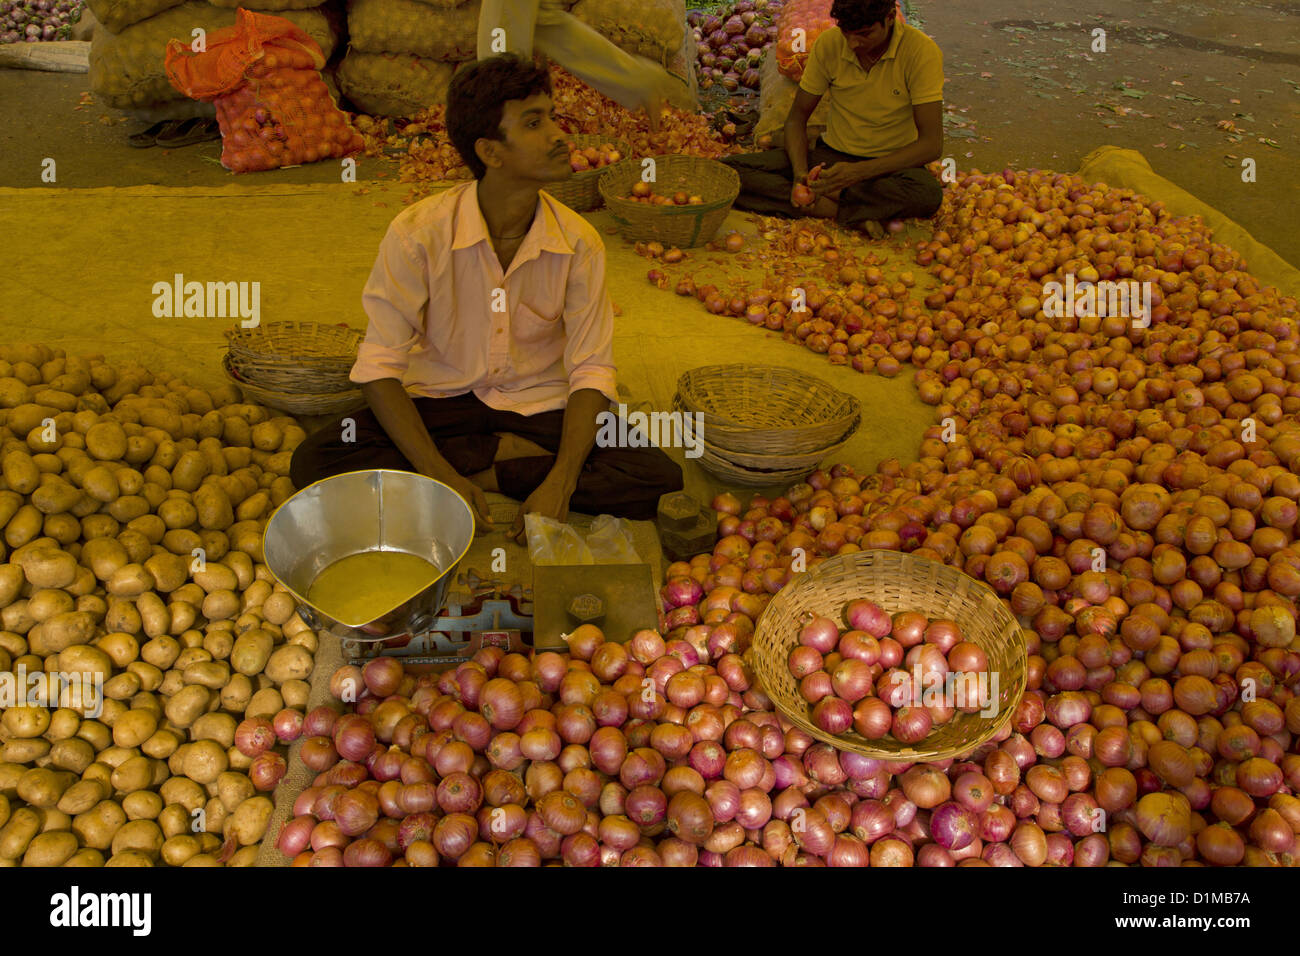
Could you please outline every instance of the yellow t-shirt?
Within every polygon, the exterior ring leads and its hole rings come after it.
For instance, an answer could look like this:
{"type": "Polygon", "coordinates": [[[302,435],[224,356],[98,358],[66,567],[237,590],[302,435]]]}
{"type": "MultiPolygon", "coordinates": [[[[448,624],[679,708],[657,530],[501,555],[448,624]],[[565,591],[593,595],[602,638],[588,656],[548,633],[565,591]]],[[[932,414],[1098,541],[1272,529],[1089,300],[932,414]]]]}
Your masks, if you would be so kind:
{"type": "Polygon", "coordinates": [[[829,28],[817,38],[808,57],[800,86],[805,92],[817,96],[829,94],[829,113],[823,141],[830,147],[856,156],[877,157],[909,145],[918,138],[912,110],[914,106],[942,100],[943,58],[937,43],[914,27],[895,19],[889,48],[869,72],[865,72],[838,26],[829,28]]]}

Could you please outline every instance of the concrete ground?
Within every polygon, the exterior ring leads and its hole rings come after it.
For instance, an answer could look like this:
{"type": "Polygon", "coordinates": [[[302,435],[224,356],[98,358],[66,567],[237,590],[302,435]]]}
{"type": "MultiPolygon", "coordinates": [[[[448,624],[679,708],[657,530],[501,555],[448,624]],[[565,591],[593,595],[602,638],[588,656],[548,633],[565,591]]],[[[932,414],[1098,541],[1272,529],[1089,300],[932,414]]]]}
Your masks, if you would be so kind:
{"type": "MultiPolygon", "coordinates": [[[[1036,0],[1030,14],[1021,0],[908,0],[909,14],[945,51],[948,154],[962,166],[988,170],[1011,166],[1073,170],[1093,147],[1110,144],[1140,149],[1158,172],[1235,219],[1292,263],[1300,263],[1300,240],[1291,221],[1300,173],[1300,56],[1293,41],[1300,28],[1300,6],[1280,0],[1146,0],[1136,5],[1113,0],[1036,0]],[[1255,160],[1256,182],[1242,182],[1241,161],[1255,160]],[[1105,31],[1105,53],[1093,51],[1097,28],[1105,31]]],[[[219,165],[219,142],[171,150],[128,148],[125,135],[144,126],[94,102],[86,75],[0,70],[0,185],[40,187],[43,160],[56,159],[58,184],[71,188],[149,184],[200,186],[248,181],[260,184],[332,182],[339,178],[338,166],[324,163],[237,178],[219,165]]],[[[359,164],[358,179],[396,179],[394,163],[369,159],[359,164]]]]}
{"type": "Polygon", "coordinates": [[[1073,170],[1091,149],[1106,144],[1141,150],[1155,171],[1228,215],[1293,264],[1300,263],[1300,237],[1293,227],[1300,168],[1300,55],[1295,41],[1300,32],[1300,5],[1282,0],[1144,0],[1135,4],[1113,0],[1034,0],[970,0],[960,3],[913,0],[924,31],[936,39],[945,55],[948,156],[986,171],[1006,167],[1073,170]],[[1242,161],[1255,160],[1256,182],[1243,182],[1242,161]],[[1095,30],[1105,30],[1105,52],[1093,52],[1095,30]]]}

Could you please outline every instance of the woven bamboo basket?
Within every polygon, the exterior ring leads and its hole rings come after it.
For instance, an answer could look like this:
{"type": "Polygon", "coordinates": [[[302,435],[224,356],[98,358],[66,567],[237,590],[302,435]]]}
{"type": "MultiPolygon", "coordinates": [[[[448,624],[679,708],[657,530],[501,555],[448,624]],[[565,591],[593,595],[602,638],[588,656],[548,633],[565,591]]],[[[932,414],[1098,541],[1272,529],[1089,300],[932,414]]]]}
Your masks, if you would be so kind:
{"type": "Polygon", "coordinates": [[[231,358],[228,353],[222,360],[222,367],[228,378],[238,386],[246,398],[264,405],[296,415],[339,415],[359,409],[365,405],[363,393],[357,388],[321,393],[291,390],[284,391],[267,387],[244,379],[232,369],[231,358]]]}
{"type": "Polygon", "coordinates": [[[655,241],[684,248],[701,245],[710,240],[721,226],[739,193],[739,177],[735,170],[717,161],[691,156],[654,156],[655,170],[654,192],[660,195],[670,195],[680,191],[701,197],[703,203],[695,205],[649,205],[628,199],[633,184],[641,179],[642,161],[611,166],[599,178],[599,190],[622,236],[629,241],[655,241]]]}
{"type": "Polygon", "coordinates": [[[804,469],[804,474],[811,472],[822,460],[840,450],[846,444],[842,442],[817,451],[797,455],[749,454],[737,452],[721,448],[707,441],[703,443],[705,449],[712,451],[715,455],[736,466],[753,470],[792,472],[804,469]]]}
{"type": "Polygon", "coordinates": [[[364,334],[356,329],[320,323],[284,321],[263,324],[251,329],[235,328],[226,331],[230,364],[243,381],[277,392],[307,392],[319,394],[353,389],[348,378],[364,334]]]}
{"type": "Polygon", "coordinates": [[[565,181],[548,184],[544,190],[573,210],[580,212],[595,210],[602,206],[603,200],[599,190],[599,181],[605,171],[623,164],[632,164],[629,145],[623,141],[602,136],[585,134],[576,134],[570,137],[570,142],[581,148],[606,144],[614,145],[623,158],[609,166],[575,173],[565,181]]]}
{"type": "Polygon", "coordinates": [[[861,421],[861,405],[855,397],[792,367],[735,364],[699,367],[688,371],[679,378],[675,403],[682,411],[703,413],[704,439],[718,448],[751,455],[807,455],[826,451],[852,435],[861,421]]]}
{"type": "Polygon", "coordinates": [[[813,453],[795,456],[759,455],[746,455],[719,448],[706,441],[702,447],[700,457],[696,459],[700,466],[713,475],[726,481],[748,487],[763,487],[802,481],[825,459],[843,447],[841,443],[813,453]]]}
{"type": "MultiPolygon", "coordinates": [[[[786,440],[781,429],[753,430],[720,423],[705,413],[701,421],[706,445],[722,456],[744,464],[748,457],[765,461],[785,458],[792,461],[810,456],[823,457],[831,451],[839,449],[857,428],[860,418],[854,422],[843,438],[830,446],[821,446],[821,435],[811,438],[791,437],[786,440]],[[756,454],[737,449],[754,446],[785,449],[790,454],[779,454],[763,451],[756,454]]],[[[673,410],[685,414],[693,413],[679,392],[674,395],[673,410]]]]}
{"type": "Polygon", "coordinates": [[[941,760],[967,753],[994,736],[1017,708],[1026,686],[1026,647],[1020,627],[1008,607],[991,589],[957,570],[930,560],[895,551],[869,550],[830,558],[796,578],[772,599],[757,622],[749,660],[764,689],[780,713],[814,737],[836,747],[876,759],[906,761],[941,760]],[[918,744],[903,744],[891,736],[871,741],[853,732],[832,736],[811,723],[811,708],[798,691],[798,683],[788,670],[787,656],[809,614],[826,616],[843,623],[842,606],[857,598],[870,598],[891,614],[903,610],[916,610],[931,618],[948,618],[960,624],[965,639],[978,645],[988,656],[991,673],[997,675],[995,715],[959,713],[918,744]]]}

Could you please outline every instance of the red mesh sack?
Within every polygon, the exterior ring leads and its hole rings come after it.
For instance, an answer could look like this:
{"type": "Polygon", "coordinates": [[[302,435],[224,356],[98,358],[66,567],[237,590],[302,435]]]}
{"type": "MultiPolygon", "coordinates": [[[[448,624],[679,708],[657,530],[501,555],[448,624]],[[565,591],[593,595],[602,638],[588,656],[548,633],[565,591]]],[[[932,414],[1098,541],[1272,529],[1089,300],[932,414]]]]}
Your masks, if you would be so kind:
{"type": "Polygon", "coordinates": [[[326,63],[320,47],[307,33],[285,18],[239,9],[235,26],[211,33],[201,53],[178,39],[169,41],[164,65],[171,85],[193,99],[214,102],[223,139],[222,166],[235,172],[265,170],[351,155],[364,147],[363,139],[336,105],[318,71],[326,63]]]}

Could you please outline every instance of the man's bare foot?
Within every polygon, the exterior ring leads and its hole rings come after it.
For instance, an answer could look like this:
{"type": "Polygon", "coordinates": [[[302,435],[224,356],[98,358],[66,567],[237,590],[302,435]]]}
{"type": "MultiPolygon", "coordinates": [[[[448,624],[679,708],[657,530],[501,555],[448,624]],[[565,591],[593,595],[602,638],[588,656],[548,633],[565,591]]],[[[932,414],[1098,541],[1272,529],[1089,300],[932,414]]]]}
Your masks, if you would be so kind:
{"type": "MultiPolygon", "coordinates": [[[[519,458],[545,456],[553,454],[541,446],[511,433],[498,433],[499,443],[494,461],[498,462],[519,458]]],[[[500,489],[495,467],[491,467],[468,478],[471,483],[485,492],[499,493],[500,489]]]]}
{"type": "Polygon", "coordinates": [[[553,454],[537,444],[510,433],[499,433],[500,440],[494,461],[502,461],[519,458],[544,456],[553,454]]]}
{"type": "Polygon", "coordinates": [[[874,220],[864,220],[859,226],[860,230],[867,233],[870,237],[877,240],[884,239],[886,235],[886,230],[882,223],[874,220]]]}
{"type": "Polygon", "coordinates": [[[823,195],[818,197],[810,206],[804,207],[806,214],[812,216],[820,218],[834,218],[838,211],[838,203],[833,199],[828,196],[823,195]]]}

